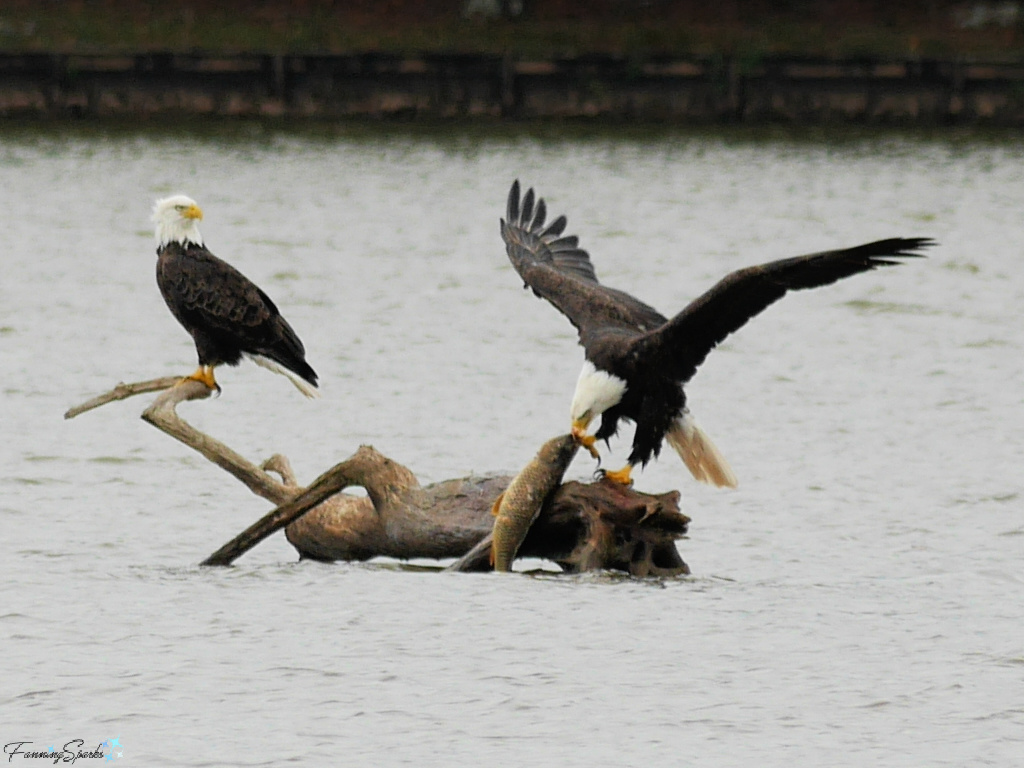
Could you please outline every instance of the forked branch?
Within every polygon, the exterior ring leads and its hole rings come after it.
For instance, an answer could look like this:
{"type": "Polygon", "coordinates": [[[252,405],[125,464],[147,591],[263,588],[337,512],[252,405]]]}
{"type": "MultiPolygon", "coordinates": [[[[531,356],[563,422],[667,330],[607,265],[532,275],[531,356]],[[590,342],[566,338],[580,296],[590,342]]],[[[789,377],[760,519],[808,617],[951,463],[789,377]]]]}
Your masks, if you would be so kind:
{"type": "Polygon", "coordinates": [[[193,449],[234,476],[256,494],[276,504],[282,503],[293,496],[296,490],[276,480],[269,474],[223,444],[191,426],[178,415],[176,408],[182,402],[208,398],[213,392],[201,382],[180,377],[163,377],[145,381],[127,384],[121,382],[113,389],[67,411],[64,415],[65,419],[70,419],[106,404],[123,400],[136,395],[163,391],[141,415],[144,420],[193,449]]]}

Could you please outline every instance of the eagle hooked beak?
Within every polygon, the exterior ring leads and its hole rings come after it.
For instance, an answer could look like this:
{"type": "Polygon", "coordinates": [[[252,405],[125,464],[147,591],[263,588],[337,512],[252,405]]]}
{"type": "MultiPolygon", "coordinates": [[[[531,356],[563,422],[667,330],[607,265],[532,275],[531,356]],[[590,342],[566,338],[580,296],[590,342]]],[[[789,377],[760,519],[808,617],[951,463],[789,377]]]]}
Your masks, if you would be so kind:
{"type": "Polygon", "coordinates": [[[197,206],[199,205],[192,204],[182,212],[183,218],[190,219],[195,219],[202,220],[203,216],[202,210],[197,206]]]}

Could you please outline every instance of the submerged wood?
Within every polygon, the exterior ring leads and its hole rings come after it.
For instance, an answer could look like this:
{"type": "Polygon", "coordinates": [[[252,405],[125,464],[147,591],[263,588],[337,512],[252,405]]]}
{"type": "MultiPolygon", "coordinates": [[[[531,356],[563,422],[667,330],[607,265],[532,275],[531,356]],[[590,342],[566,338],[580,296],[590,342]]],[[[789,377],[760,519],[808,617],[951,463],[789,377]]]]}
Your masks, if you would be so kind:
{"type": "MultiPolygon", "coordinates": [[[[517,558],[540,558],[553,561],[566,572],[575,573],[603,569],[624,571],[636,576],[674,576],[691,573],[679,554],[674,541],[687,533],[689,518],[678,510],[679,495],[677,491],[651,495],[603,479],[593,483],[568,482],[561,485],[544,504],[518,551],[517,558]]],[[[488,535],[448,569],[458,571],[491,571],[490,559],[492,536],[488,535]]]]}
{"type": "MultiPolygon", "coordinates": [[[[306,488],[298,484],[286,458],[277,454],[258,466],[184,421],[175,409],[180,402],[208,397],[211,393],[201,382],[171,377],[134,384],[120,384],[115,389],[67,412],[66,418],[136,394],[164,390],[144,412],[142,418],[229,472],[256,494],[277,507],[208,557],[202,565],[227,565],[281,528],[302,559],[359,561],[381,556],[404,560],[459,558],[449,570],[474,571],[491,570],[492,507],[514,478],[505,476],[459,478],[421,487],[413,472],[369,446],[361,446],[352,456],[331,468],[306,488]],[[366,489],[366,496],[347,494],[344,489],[356,486],[366,489]]],[[[686,533],[689,519],[678,510],[678,492],[650,496],[608,481],[560,483],[567,462],[557,468],[556,488],[547,498],[518,548],[517,556],[552,560],[569,573],[611,568],[640,576],[690,573],[673,542],[686,533]]]]}

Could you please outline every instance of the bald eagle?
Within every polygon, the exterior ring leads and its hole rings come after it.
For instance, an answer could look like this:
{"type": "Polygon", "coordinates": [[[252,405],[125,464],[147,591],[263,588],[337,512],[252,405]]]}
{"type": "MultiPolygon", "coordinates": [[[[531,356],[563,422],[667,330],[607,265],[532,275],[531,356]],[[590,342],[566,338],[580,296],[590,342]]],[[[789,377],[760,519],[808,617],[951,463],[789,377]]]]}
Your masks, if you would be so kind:
{"type": "Polygon", "coordinates": [[[726,460],[690,416],[683,387],[693,376],[711,349],[789,291],[817,287],[878,267],[899,264],[898,259],[922,256],[917,251],[934,243],[928,238],[890,238],[850,248],[784,259],[732,272],[670,320],[632,295],[600,284],[587,252],[578,247],[578,237],[562,235],[568,221],[562,215],[545,227],[546,205],[530,188],[521,200],[518,179],[509,192],[506,216],[499,224],[509,259],[527,287],[556,307],[576,328],[586,356],[570,407],[573,434],[597,458],[595,440],[610,441],[622,420],[635,422],[636,430],[627,464],[622,470],[604,473],[611,479],[628,485],[634,465],[645,466],[667,440],[698,481],[734,488],[736,479],[726,460]],[[592,436],[585,433],[589,425],[600,416],[600,426],[592,436]]]}
{"type": "Polygon", "coordinates": [[[213,370],[219,364],[237,365],[244,354],[258,364],[284,375],[307,397],[317,397],[317,373],[306,363],[304,345],[268,295],[232,266],[212,254],[204,245],[198,227],[203,212],[194,201],[183,194],[155,201],[152,215],[157,242],[157,282],[170,311],[194,339],[200,367],[190,377],[220,392],[213,370]]]}

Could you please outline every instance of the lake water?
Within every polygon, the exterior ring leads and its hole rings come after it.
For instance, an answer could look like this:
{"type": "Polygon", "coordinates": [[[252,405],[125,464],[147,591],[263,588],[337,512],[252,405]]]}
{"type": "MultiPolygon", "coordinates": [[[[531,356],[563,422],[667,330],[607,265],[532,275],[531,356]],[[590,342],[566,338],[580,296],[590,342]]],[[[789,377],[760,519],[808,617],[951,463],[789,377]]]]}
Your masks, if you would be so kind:
{"type": "MultiPolygon", "coordinates": [[[[401,765],[1010,766],[1024,757],[1024,141],[1007,137],[566,132],[535,128],[473,129],[450,136],[384,124],[343,131],[273,131],[245,125],[196,133],[6,129],[0,136],[0,206],[4,231],[0,285],[0,514],[5,552],[0,583],[0,741],[42,750],[80,738],[88,748],[116,736],[125,766],[401,765]],[[600,278],[672,314],[730,270],[753,263],[891,236],[932,236],[942,243],[923,260],[784,298],[713,352],[688,389],[692,411],[732,463],[741,483],[735,492],[698,487],[670,451],[636,478],[641,491],[682,490],[691,535],[679,545],[692,577],[643,581],[602,574],[462,575],[386,562],[330,565],[299,561],[280,533],[225,570],[195,565],[269,508],[223,472],[138,419],[147,395],[63,421],[64,410],[121,382],[192,371],[195,351],[158,296],[149,212],[154,198],[183,190],[200,201],[206,243],[266,289],[302,337],[323,385],[324,398],[308,402],[284,380],[250,364],[220,371],[222,397],[181,407],[182,415],[253,460],[284,452],[304,482],[369,442],[428,481],[521,468],[544,440],[567,430],[569,401],[582,358],[569,322],[520,286],[497,233],[509,184],[516,177],[539,190],[592,254],[600,278]]],[[[616,467],[628,453],[628,431],[605,460],[616,467]]],[[[568,475],[586,479],[594,464],[583,454],[568,475]]]]}

